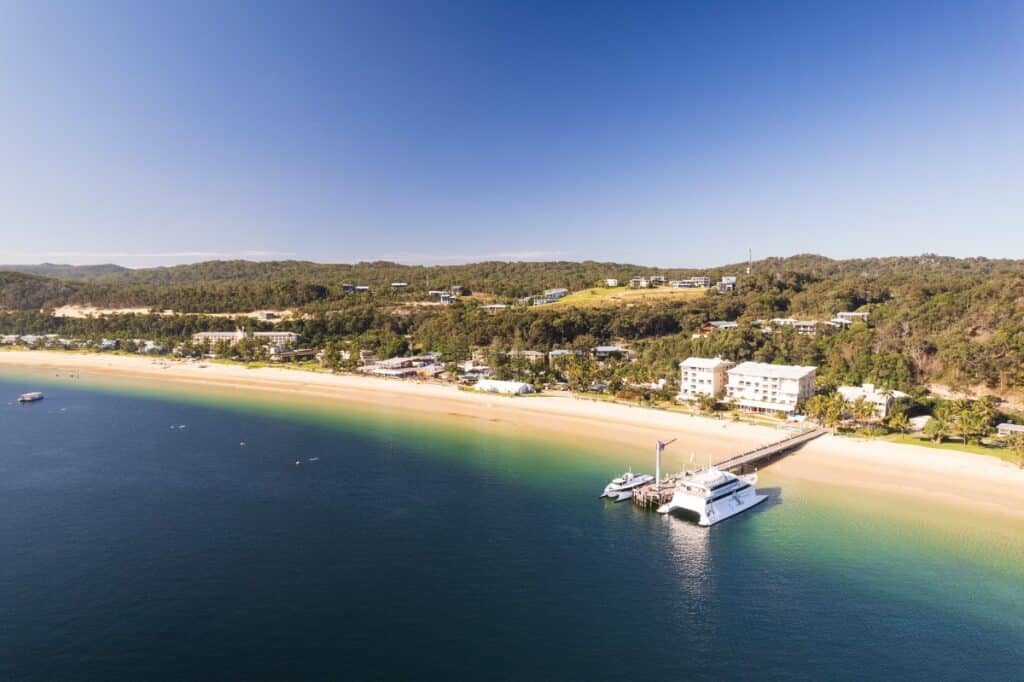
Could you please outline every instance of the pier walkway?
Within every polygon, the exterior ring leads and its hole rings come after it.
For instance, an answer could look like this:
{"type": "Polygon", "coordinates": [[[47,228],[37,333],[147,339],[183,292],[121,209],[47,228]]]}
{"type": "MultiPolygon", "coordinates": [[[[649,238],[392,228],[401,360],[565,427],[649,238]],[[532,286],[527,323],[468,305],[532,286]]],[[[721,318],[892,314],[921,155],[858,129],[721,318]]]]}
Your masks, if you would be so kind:
{"type": "MultiPolygon", "coordinates": [[[[716,463],[715,467],[722,470],[744,472],[757,465],[765,463],[782,454],[800,446],[829,432],[829,429],[820,428],[809,431],[805,431],[782,440],[739,454],[716,463]]],[[[686,474],[680,473],[666,477],[658,484],[652,483],[636,489],[632,497],[634,504],[646,508],[651,507],[656,508],[668,502],[673,496],[677,481],[686,474]]]]}
{"type": "Polygon", "coordinates": [[[778,442],[760,447],[727,459],[716,464],[717,469],[731,471],[735,469],[744,470],[749,467],[769,460],[775,456],[783,453],[828,433],[828,429],[821,428],[800,433],[778,442]]]}

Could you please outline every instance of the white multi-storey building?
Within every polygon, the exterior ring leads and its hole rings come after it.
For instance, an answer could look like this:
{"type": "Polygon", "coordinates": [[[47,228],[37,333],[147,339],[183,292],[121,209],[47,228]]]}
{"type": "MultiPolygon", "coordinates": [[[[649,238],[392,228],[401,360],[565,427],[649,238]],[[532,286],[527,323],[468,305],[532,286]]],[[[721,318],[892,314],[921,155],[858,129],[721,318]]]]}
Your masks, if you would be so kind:
{"type": "Polygon", "coordinates": [[[702,394],[718,399],[724,395],[728,378],[727,370],[736,364],[718,357],[710,358],[691,357],[680,363],[681,375],[680,393],[677,398],[681,401],[698,399],[702,394]]]}
{"type": "MultiPolygon", "coordinates": [[[[237,330],[233,332],[200,332],[193,335],[193,342],[197,344],[212,344],[224,341],[234,345],[246,338],[247,334],[244,330],[237,330]]],[[[280,346],[291,346],[300,338],[297,333],[284,331],[252,332],[251,336],[257,340],[268,344],[280,346]]]]}
{"type": "Polygon", "coordinates": [[[789,412],[795,411],[798,400],[813,396],[815,389],[816,367],[780,365],[754,362],[745,362],[727,370],[728,378],[726,392],[727,400],[740,407],[756,411],[789,412]]]}

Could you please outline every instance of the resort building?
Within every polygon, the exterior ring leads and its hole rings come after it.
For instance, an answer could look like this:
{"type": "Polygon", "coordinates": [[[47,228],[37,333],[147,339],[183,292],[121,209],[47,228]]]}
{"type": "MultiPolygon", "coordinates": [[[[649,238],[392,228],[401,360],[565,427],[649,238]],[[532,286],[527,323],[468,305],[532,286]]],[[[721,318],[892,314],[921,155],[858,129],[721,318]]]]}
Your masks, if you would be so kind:
{"type": "Polygon", "coordinates": [[[605,286],[611,288],[615,288],[619,286],[619,280],[614,278],[605,279],[605,286]]]}
{"type": "Polygon", "coordinates": [[[893,405],[897,400],[910,398],[909,394],[899,391],[882,389],[870,383],[866,383],[859,386],[839,386],[836,391],[848,402],[855,402],[862,398],[874,405],[877,417],[884,419],[889,413],[893,405]]]}
{"type": "Polygon", "coordinates": [[[1008,422],[998,424],[997,431],[998,436],[1006,438],[1014,434],[1019,434],[1024,435],[1024,425],[1016,424],[1008,422]]]}
{"type": "Polygon", "coordinates": [[[592,348],[591,352],[595,360],[605,360],[612,358],[629,357],[629,350],[623,347],[608,345],[603,345],[592,348]]]}
{"type": "Polygon", "coordinates": [[[817,367],[780,365],[754,362],[744,362],[727,370],[726,400],[739,407],[756,411],[788,413],[794,411],[799,400],[814,395],[817,367]]]}
{"type": "Polygon", "coordinates": [[[717,291],[720,293],[724,293],[734,291],[736,286],[737,280],[737,276],[723,276],[717,286],[717,291]]]}
{"type": "Polygon", "coordinates": [[[293,332],[281,331],[258,332],[248,333],[240,329],[233,332],[200,332],[192,335],[193,343],[209,345],[225,341],[233,345],[248,337],[273,345],[282,346],[292,346],[299,338],[299,334],[293,332]]]}
{"type": "Polygon", "coordinates": [[[535,392],[533,388],[530,384],[521,382],[497,380],[489,379],[480,379],[475,386],[479,390],[483,391],[513,395],[521,395],[535,392]]]}
{"type": "Polygon", "coordinates": [[[709,288],[711,285],[711,281],[709,277],[703,276],[699,276],[681,280],[675,280],[668,282],[669,286],[677,288],[709,288]]]}
{"type": "Polygon", "coordinates": [[[733,367],[735,363],[718,357],[710,358],[691,357],[680,363],[681,373],[680,393],[677,398],[681,401],[697,399],[701,396],[710,396],[718,400],[724,396],[728,379],[727,370],[733,367]]]}
{"type": "Polygon", "coordinates": [[[398,289],[403,289],[407,287],[408,287],[408,283],[404,282],[392,282],[391,287],[397,290],[398,289]]]}
{"type": "Polygon", "coordinates": [[[504,311],[508,309],[508,304],[488,304],[484,305],[480,305],[479,309],[492,314],[496,314],[504,311]]]}
{"type": "Polygon", "coordinates": [[[428,353],[424,355],[397,357],[366,363],[360,371],[373,375],[397,378],[410,378],[414,377],[433,378],[444,372],[446,367],[440,362],[440,353],[428,353]]]}
{"type": "Polygon", "coordinates": [[[543,352],[532,350],[512,350],[507,353],[508,357],[512,359],[522,359],[534,364],[543,362],[547,355],[543,352]]]}

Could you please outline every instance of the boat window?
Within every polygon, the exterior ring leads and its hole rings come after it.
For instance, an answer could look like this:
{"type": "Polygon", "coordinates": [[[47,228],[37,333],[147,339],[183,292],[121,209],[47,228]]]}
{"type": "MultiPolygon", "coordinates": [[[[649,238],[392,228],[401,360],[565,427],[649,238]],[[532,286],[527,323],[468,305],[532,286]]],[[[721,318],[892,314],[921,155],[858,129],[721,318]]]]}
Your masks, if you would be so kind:
{"type": "Polygon", "coordinates": [[[718,500],[729,496],[751,487],[749,484],[745,484],[733,490],[727,491],[716,495],[709,499],[708,502],[714,502],[718,500]]]}

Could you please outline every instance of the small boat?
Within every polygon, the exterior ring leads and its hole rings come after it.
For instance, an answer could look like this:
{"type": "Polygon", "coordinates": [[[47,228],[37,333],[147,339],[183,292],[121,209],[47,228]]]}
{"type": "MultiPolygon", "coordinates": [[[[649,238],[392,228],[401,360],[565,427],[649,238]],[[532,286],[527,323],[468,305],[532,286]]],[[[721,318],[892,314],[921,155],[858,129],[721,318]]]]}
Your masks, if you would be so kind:
{"type": "Polygon", "coordinates": [[[30,393],[25,393],[19,396],[18,401],[20,403],[35,402],[43,399],[44,397],[43,393],[39,392],[28,392],[30,393]]]}
{"type": "Polygon", "coordinates": [[[614,479],[607,485],[601,497],[608,497],[612,498],[616,501],[623,501],[632,498],[634,488],[650,483],[654,481],[654,476],[647,474],[633,474],[631,470],[614,479]]]}

